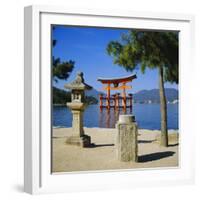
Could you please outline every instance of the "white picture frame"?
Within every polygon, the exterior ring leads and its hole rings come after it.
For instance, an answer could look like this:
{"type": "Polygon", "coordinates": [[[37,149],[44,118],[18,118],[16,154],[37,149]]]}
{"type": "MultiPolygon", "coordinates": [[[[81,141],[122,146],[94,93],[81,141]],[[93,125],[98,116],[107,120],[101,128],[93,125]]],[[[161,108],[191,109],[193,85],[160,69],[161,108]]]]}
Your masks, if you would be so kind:
{"type": "Polygon", "coordinates": [[[132,11],[92,10],[69,8],[50,6],[30,6],[25,8],[25,59],[24,63],[25,69],[25,123],[24,136],[24,191],[32,194],[62,192],[99,190],[100,189],[111,189],[130,188],[144,186],[192,183],[194,179],[194,129],[191,123],[189,123],[192,112],[189,106],[191,102],[190,98],[187,98],[192,92],[190,76],[195,73],[193,61],[194,35],[194,17],[190,15],[165,13],[138,12],[132,11]],[[173,30],[180,31],[180,39],[179,43],[180,53],[179,60],[180,58],[180,107],[179,126],[181,141],[180,150],[180,164],[178,168],[147,169],[108,171],[81,173],[67,173],[51,174],[51,117],[50,76],[51,72],[50,65],[51,46],[50,41],[50,28],[51,24],[60,24],[86,26],[115,27],[161,30],[173,30]]]}

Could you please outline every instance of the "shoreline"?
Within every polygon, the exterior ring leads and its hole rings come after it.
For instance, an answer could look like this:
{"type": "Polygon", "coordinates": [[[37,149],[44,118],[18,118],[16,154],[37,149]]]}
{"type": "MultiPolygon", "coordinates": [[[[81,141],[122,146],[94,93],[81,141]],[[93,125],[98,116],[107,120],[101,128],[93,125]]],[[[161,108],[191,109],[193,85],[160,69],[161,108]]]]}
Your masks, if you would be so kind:
{"type": "MultiPolygon", "coordinates": [[[[160,105],[160,103],[146,103],[134,102],[134,104],[139,104],[152,105],[160,105]]],[[[66,106],[66,104],[51,104],[54,106],[66,106]]],[[[175,103],[171,102],[167,102],[167,104],[172,104],[175,105],[180,103],[178,102],[175,103]]],[[[99,103],[94,104],[96,103],[92,104],[87,104],[90,105],[99,105],[99,103]]],[[[66,101],[66,103],[67,103],[67,102],[66,101]]]]}
{"type": "MultiPolygon", "coordinates": [[[[108,128],[102,127],[104,128],[98,127],[82,127],[85,129],[103,129],[101,130],[106,129],[115,130],[115,128],[108,128]]],[[[52,129],[71,129],[72,127],[57,126],[52,126],[52,129]]],[[[143,131],[162,131],[159,129],[150,129],[138,128],[138,130],[143,131]]],[[[168,129],[168,133],[172,133],[175,132],[179,133],[179,129],[168,129]]]]}

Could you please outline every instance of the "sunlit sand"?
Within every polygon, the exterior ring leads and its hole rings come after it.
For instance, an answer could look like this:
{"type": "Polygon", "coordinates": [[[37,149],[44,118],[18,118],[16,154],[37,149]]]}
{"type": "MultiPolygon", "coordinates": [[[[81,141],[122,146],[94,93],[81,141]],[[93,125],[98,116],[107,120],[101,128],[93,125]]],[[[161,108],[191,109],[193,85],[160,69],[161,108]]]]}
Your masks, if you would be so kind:
{"type": "Polygon", "coordinates": [[[115,147],[116,129],[96,128],[84,128],[86,134],[91,136],[91,146],[87,148],[83,148],[76,146],[66,144],[66,137],[71,135],[73,129],[69,128],[53,128],[52,143],[52,172],[63,172],[105,170],[129,169],[144,168],[171,167],[178,167],[178,163],[179,159],[178,150],[179,147],[178,142],[178,134],[176,130],[169,130],[169,147],[160,147],[159,142],[160,131],[156,130],[148,130],[140,129],[138,139],[138,154],[139,158],[137,163],[133,162],[121,162],[117,160],[115,147]]]}

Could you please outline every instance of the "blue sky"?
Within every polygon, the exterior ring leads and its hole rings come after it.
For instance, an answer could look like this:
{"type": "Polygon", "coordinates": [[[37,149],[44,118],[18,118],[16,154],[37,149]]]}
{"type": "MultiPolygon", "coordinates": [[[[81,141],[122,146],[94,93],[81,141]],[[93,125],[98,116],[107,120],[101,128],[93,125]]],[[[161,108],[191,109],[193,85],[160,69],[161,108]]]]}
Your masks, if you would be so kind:
{"type": "MultiPolygon", "coordinates": [[[[56,83],[54,83],[55,86],[64,89],[64,84],[67,82],[71,82],[75,77],[77,71],[82,71],[84,74],[85,81],[101,92],[102,84],[96,80],[99,77],[117,77],[129,75],[133,73],[137,73],[137,79],[133,80],[133,82],[128,85],[132,85],[132,89],[128,92],[134,93],[140,90],[147,89],[147,90],[151,89],[158,88],[158,72],[156,69],[152,70],[147,69],[144,75],[138,69],[132,72],[128,72],[122,67],[113,64],[112,57],[107,54],[106,51],[107,44],[112,40],[119,40],[122,33],[125,33],[129,30],[123,29],[100,28],[82,27],[58,26],[52,31],[52,38],[57,40],[57,44],[53,49],[53,56],[58,57],[63,61],[71,60],[75,61],[75,67],[69,78],[67,80],[60,80],[56,83]]],[[[165,83],[165,87],[178,88],[176,84],[165,83]]]]}

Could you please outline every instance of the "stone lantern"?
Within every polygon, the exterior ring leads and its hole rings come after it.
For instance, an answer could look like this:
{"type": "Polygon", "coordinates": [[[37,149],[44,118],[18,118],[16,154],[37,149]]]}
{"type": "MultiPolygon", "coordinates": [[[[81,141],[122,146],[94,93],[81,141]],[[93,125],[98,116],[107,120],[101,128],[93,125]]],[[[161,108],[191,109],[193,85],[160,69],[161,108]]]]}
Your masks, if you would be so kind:
{"type": "Polygon", "coordinates": [[[89,90],[93,88],[84,82],[83,74],[82,72],[78,72],[76,78],[73,82],[66,84],[65,83],[65,88],[71,90],[71,102],[67,103],[67,106],[71,109],[72,115],[72,134],[69,138],[68,136],[66,143],[80,146],[85,147],[89,146],[91,141],[91,140],[90,136],[84,134],[83,123],[83,114],[85,107],[85,90],[89,90]]]}

